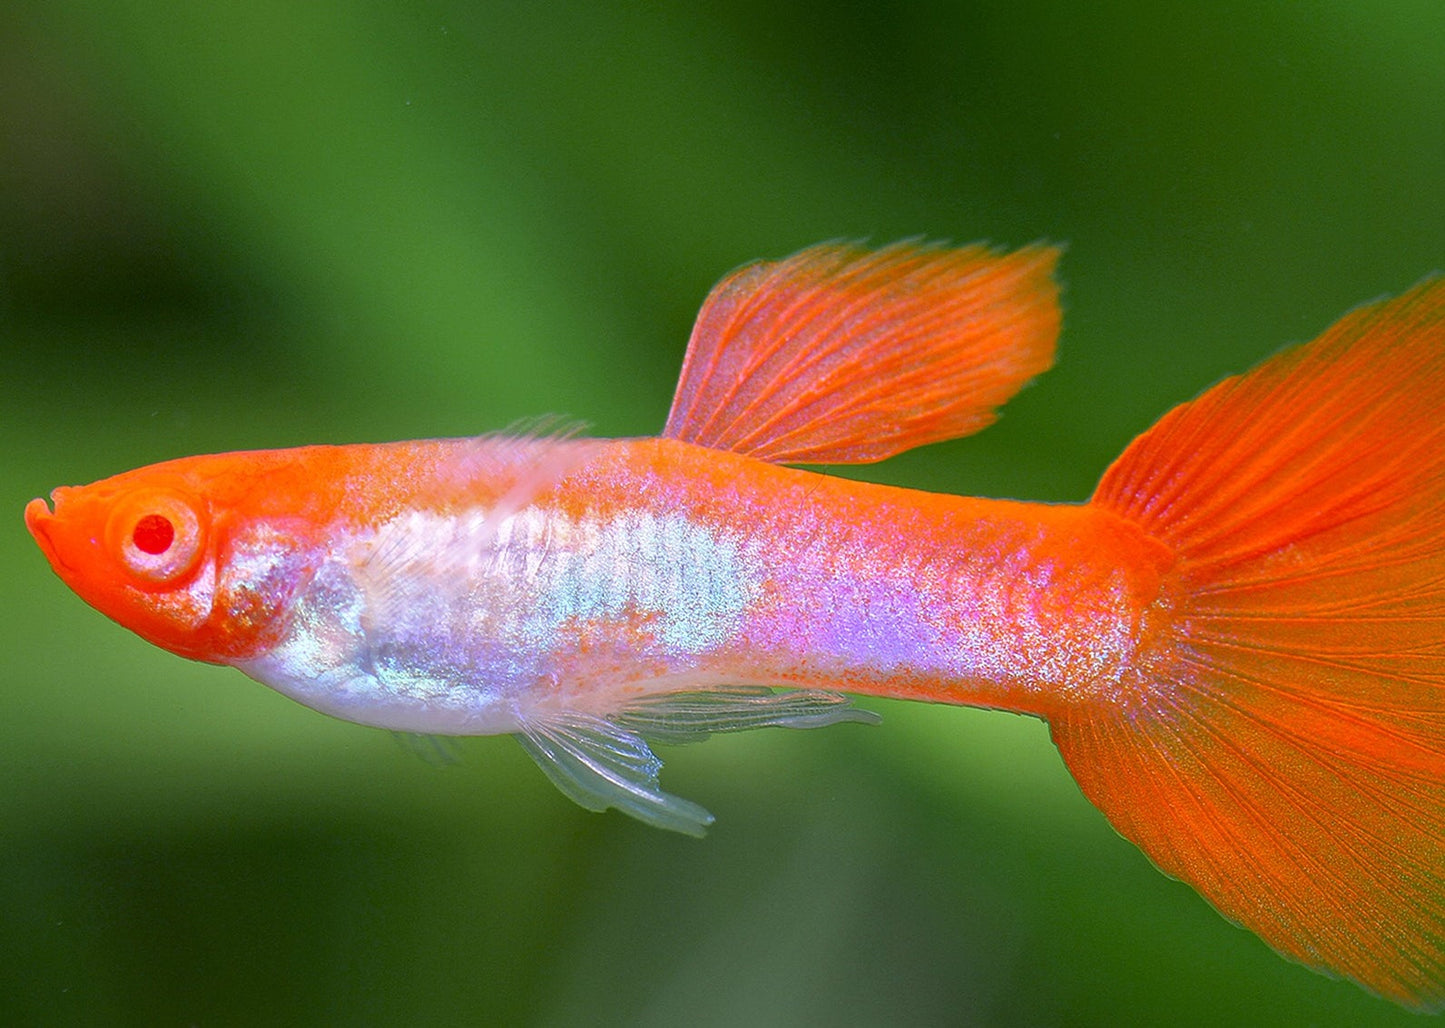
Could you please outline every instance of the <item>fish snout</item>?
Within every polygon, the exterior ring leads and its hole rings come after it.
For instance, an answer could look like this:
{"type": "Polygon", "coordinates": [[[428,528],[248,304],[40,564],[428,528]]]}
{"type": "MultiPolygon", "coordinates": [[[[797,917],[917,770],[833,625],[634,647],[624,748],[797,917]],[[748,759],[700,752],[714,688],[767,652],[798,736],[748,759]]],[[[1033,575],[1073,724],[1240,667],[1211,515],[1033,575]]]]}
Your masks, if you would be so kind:
{"type": "Polygon", "coordinates": [[[62,541],[61,537],[65,535],[63,519],[63,495],[71,491],[71,487],[60,487],[52,491],[49,504],[44,498],[35,498],[26,505],[24,513],[26,527],[44,554],[54,570],[58,573],[69,568],[61,557],[62,541]]]}
{"type": "Polygon", "coordinates": [[[55,563],[55,552],[50,530],[54,515],[44,499],[37,498],[30,501],[25,508],[24,516],[27,529],[50,561],[55,563]]]}

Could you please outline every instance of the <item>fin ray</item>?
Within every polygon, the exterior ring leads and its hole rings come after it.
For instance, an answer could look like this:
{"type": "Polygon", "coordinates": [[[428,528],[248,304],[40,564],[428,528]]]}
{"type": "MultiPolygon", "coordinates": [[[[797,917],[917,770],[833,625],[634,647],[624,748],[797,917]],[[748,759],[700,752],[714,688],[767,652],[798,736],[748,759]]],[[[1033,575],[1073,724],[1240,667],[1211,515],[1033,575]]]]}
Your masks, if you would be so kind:
{"type": "Polygon", "coordinates": [[[854,463],[875,461],[922,444],[971,434],[993,422],[993,409],[1051,364],[1059,323],[1057,289],[1050,276],[1058,251],[1034,246],[1004,256],[978,246],[956,249],[902,242],[873,252],[850,244],[823,244],[777,262],[758,262],[734,272],[713,288],[696,321],[664,436],[775,462],[854,463]]]}
{"type": "Polygon", "coordinates": [[[575,712],[552,712],[527,719],[516,738],[560,790],[584,808],[599,812],[613,807],[650,825],[700,837],[714,820],[711,814],[696,804],[662,791],[657,778],[663,765],[650,748],[649,740],[667,743],[697,742],[709,735],[768,727],[815,728],[848,721],[872,724],[881,720],[875,713],[852,707],[848,698],[836,693],[806,690],[775,691],[764,687],[724,687],[714,690],[665,693],[637,699],[609,717],[575,712]]]}
{"type": "Polygon", "coordinates": [[[456,737],[414,732],[395,731],[391,734],[397,742],[418,758],[429,764],[436,766],[449,766],[459,763],[460,757],[456,737]]]}
{"type": "Polygon", "coordinates": [[[655,827],[701,837],[715,818],[699,805],[662,791],[657,780],[662,764],[642,737],[601,717],[572,712],[528,720],[515,738],[561,791],[584,808],[598,813],[612,807],[655,827]]]}
{"type": "Polygon", "coordinates": [[[1281,353],[1246,375],[1223,381],[1143,434],[1106,473],[1092,501],[1136,521],[1179,556],[1159,606],[1160,621],[1145,638],[1127,702],[1080,703],[1050,716],[1054,738],[1085,794],[1166,872],[1190,883],[1226,914],[1296,961],[1349,978],[1404,1005],[1430,1009],[1445,1007],[1445,281],[1435,280],[1400,297],[1353,311],[1311,344],[1281,353]]]}
{"type": "Polygon", "coordinates": [[[644,698],[628,706],[613,718],[617,723],[659,742],[680,743],[703,740],[712,734],[745,731],[763,727],[814,728],[845,722],[876,724],[882,719],[874,712],[852,707],[850,698],[836,693],[808,690],[775,691],[765,687],[732,687],[705,691],[672,693],[644,698]]]}

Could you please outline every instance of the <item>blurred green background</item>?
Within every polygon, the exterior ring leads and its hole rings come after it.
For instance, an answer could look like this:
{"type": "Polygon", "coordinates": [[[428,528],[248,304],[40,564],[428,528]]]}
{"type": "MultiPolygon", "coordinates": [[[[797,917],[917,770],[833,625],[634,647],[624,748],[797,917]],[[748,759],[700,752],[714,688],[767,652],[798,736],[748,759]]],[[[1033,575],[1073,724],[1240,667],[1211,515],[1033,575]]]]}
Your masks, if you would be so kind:
{"type": "Polygon", "coordinates": [[[1166,408],[1289,341],[1309,338],[1347,309],[1445,266],[1445,7],[1438,3],[900,3],[490,4],[443,0],[314,4],[24,0],[0,8],[0,485],[10,527],[0,534],[0,1010],[11,1024],[1417,1024],[1359,989],[1291,966],[1154,868],[1081,798],[1038,723],[1001,714],[882,703],[883,728],[742,735],[666,752],[665,785],[719,815],[701,843],[573,807],[507,738],[467,741],[455,766],[422,759],[388,735],[315,715],[226,670],[190,664],[153,649],[90,611],[53,578],[20,523],[30,497],[159,459],[212,450],[479,433],[546,411],[588,419],[597,435],[653,434],[661,426],[693,314],[712,281],[740,262],[837,237],[1067,242],[1062,360],[983,435],[863,469],[869,477],[926,488],[1054,501],[1083,499],[1110,459],[1166,408]]]}

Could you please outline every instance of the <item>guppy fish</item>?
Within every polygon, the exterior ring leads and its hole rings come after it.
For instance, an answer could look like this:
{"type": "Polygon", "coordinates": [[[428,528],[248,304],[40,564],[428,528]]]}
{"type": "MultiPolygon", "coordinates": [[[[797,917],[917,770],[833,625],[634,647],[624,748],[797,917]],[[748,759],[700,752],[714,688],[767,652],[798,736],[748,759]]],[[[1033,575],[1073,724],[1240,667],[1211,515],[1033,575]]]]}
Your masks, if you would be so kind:
{"type": "Polygon", "coordinates": [[[1084,793],[1166,873],[1182,879],[1286,956],[1415,1008],[1445,1006],[1445,279],[1350,313],[1313,343],[1285,351],[1172,411],[1128,448],[1084,505],[1049,505],[940,495],[828,477],[784,464],[866,462],[984,428],[1007,397],[1051,363],[1059,319],[1050,248],[998,252],[903,243],[875,251],[829,244],[736,271],[714,288],[698,318],[663,436],[607,441],[556,433],[238,453],[173,460],[31,501],[25,521],[57,574],[89,604],[154,643],[188,658],[229,665],[325,714],[411,733],[514,733],[560,789],[591,810],[613,807],[660,827],[698,834],[713,819],[699,806],[661,791],[649,740],[675,741],[768,725],[807,727],[867,719],[841,693],[985,706],[1041,716],[1084,793]]]}

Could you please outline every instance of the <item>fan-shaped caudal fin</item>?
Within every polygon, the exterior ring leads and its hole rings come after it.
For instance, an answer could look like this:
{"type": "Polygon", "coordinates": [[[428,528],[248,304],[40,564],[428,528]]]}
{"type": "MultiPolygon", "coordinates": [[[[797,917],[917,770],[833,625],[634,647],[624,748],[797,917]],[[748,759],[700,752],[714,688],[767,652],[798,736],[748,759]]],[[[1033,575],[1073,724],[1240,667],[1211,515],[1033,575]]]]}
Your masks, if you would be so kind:
{"type": "Polygon", "coordinates": [[[754,263],[734,272],[713,288],[696,321],[664,435],[775,462],[858,463],[880,460],[913,447],[973,433],[993,422],[994,409],[1051,364],[1060,318],[1052,272],[1058,251],[1034,246],[1005,256],[978,246],[956,249],[902,242],[874,252],[846,243],[815,246],[782,261],[754,263]]]}
{"type": "Polygon", "coordinates": [[[1398,299],[1355,310],[1311,344],[1291,350],[1177,408],[1134,443],[1104,477],[1092,501],[1136,521],[1178,553],[1172,580],[1150,617],[1132,681],[1053,715],[1054,738],[1086,795],[1164,870],[1192,884],[1230,918],[1253,930],[1285,955],[1416,1008],[1445,1007],[1445,280],[1435,280],[1398,299]]]}

